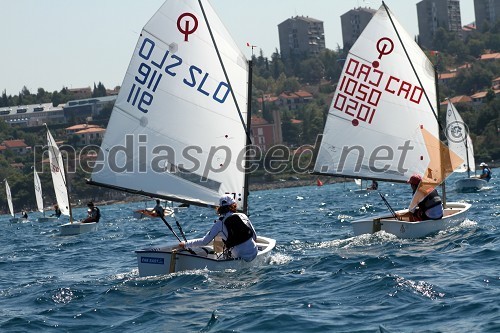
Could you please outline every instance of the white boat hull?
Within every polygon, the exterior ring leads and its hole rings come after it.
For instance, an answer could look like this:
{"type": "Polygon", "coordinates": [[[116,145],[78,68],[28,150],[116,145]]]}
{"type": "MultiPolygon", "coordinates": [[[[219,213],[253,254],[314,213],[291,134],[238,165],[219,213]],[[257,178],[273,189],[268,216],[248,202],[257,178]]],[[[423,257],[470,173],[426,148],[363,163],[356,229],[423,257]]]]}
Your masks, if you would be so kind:
{"type": "Polygon", "coordinates": [[[146,276],[163,275],[180,271],[202,269],[207,269],[211,271],[219,271],[227,269],[236,269],[260,264],[266,261],[275,245],[276,241],[270,238],[260,236],[257,237],[258,253],[257,258],[250,262],[239,259],[227,259],[223,257],[222,253],[214,253],[212,245],[201,248],[192,249],[196,251],[197,255],[192,254],[185,250],[181,251],[175,249],[176,247],[167,246],[160,248],[153,248],[140,250],[136,251],[138,264],[139,276],[143,277],[146,276]]]}
{"type": "Polygon", "coordinates": [[[39,222],[52,222],[60,220],[56,217],[40,217],[36,220],[39,222]]]}
{"type": "Polygon", "coordinates": [[[75,235],[93,231],[97,230],[97,224],[99,223],[94,222],[88,223],[75,222],[71,223],[67,223],[60,226],[60,234],[63,236],[75,235]]]}
{"type": "Polygon", "coordinates": [[[12,223],[20,223],[27,222],[30,220],[26,218],[17,217],[13,217],[8,220],[12,223]]]}
{"type": "Polygon", "coordinates": [[[486,186],[487,182],[485,180],[478,178],[463,178],[465,179],[460,179],[455,182],[455,185],[456,191],[461,192],[474,192],[479,190],[485,186],[486,186]]]}
{"type": "MultiPolygon", "coordinates": [[[[444,229],[458,225],[464,221],[471,205],[467,203],[450,202],[452,203],[447,203],[447,207],[444,211],[444,218],[437,220],[429,220],[413,222],[402,220],[397,220],[391,216],[378,216],[352,221],[353,231],[356,236],[364,234],[372,234],[379,231],[384,231],[388,233],[393,234],[400,238],[420,238],[428,236],[444,229]]],[[[408,210],[403,210],[396,213],[403,213],[408,212],[408,210]]]]}

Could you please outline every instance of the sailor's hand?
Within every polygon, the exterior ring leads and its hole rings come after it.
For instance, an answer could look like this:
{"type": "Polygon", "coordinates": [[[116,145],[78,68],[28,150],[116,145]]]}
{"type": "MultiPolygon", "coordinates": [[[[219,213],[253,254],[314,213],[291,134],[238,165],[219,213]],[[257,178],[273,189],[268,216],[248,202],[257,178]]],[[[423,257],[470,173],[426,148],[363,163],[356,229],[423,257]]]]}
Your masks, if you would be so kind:
{"type": "Polygon", "coordinates": [[[185,247],[185,242],[183,241],[182,240],[179,244],[179,248],[184,249],[185,247]]]}

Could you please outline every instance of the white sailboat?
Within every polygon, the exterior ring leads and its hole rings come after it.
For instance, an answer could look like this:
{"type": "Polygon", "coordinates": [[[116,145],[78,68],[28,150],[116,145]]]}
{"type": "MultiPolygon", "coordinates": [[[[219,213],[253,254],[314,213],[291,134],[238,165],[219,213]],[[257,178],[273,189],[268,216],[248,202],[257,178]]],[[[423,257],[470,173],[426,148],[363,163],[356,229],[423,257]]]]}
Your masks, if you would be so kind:
{"type": "Polygon", "coordinates": [[[38,211],[43,213],[43,216],[38,218],[38,222],[46,222],[53,221],[57,220],[57,218],[52,216],[45,216],[45,213],[43,201],[43,196],[41,182],[38,174],[35,169],[34,172],[34,183],[35,195],[37,206],[38,211]]]}
{"type": "Polygon", "coordinates": [[[355,178],[354,181],[355,183],[359,188],[351,191],[355,193],[356,194],[369,194],[369,193],[378,189],[378,185],[379,184],[375,183],[377,187],[375,189],[374,186],[373,179],[370,187],[367,187],[366,182],[363,186],[363,179],[355,178]]]}
{"type": "MultiPolygon", "coordinates": [[[[137,209],[133,211],[133,217],[137,219],[141,219],[145,218],[154,219],[158,217],[155,212],[153,207],[146,207],[143,209],[137,209]]],[[[166,217],[170,216],[174,213],[174,209],[166,206],[164,208],[163,206],[164,212],[164,217],[166,217]]]]}
{"type": "Polygon", "coordinates": [[[68,187],[62,155],[57,145],[50,132],[47,127],[47,141],[52,179],[57,202],[63,216],[64,215],[69,216],[69,222],[60,226],[60,234],[64,236],[71,235],[75,235],[96,230],[98,224],[94,222],[90,223],[85,223],[73,221],[72,211],[68,191],[68,187]]]}
{"type": "MultiPolygon", "coordinates": [[[[113,110],[101,148],[98,159],[105,162],[98,169],[94,168],[90,184],[106,187],[176,202],[207,207],[216,207],[221,195],[232,194],[238,202],[238,210],[246,211],[248,190],[245,155],[250,123],[249,112],[251,67],[210,5],[207,0],[167,0],[143,28],[113,110]]],[[[182,270],[206,268],[217,270],[253,265],[264,260],[275,246],[275,240],[259,235],[257,241],[259,248],[257,259],[251,262],[227,258],[211,246],[197,250],[197,254],[176,250],[177,241],[173,245],[136,251],[140,276],[163,274],[182,270]]]]}
{"type": "Polygon", "coordinates": [[[462,118],[453,104],[449,100],[448,103],[446,118],[446,133],[448,140],[448,146],[464,160],[464,161],[454,172],[462,173],[467,172],[467,178],[458,179],[455,183],[455,187],[458,192],[473,192],[481,189],[487,184],[486,180],[470,175],[471,171],[475,173],[475,163],[473,145],[465,124],[462,118]]]}
{"type": "Polygon", "coordinates": [[[9,219],[9,221],[14,223],[16,222],[20,222],[28,220],[25,218],[19,217],[15,217],[11,192],[11,190],[7,180],[5,180],[6,191],[7,201],[9,209],[10,215],[13,217],[9,219]]]}
{"type": "MultiPolygon", "coordinates": [[[[413,209],[421,200],[445,179],[462,160],[439,141],[439,125],[437,120],[438,100],[434,67],[419,47],[383,3],[352,47],[346,60],[328,115],[321,144],[314,169],[315,173],[333,176],[370,179],[404,183],[415,173],[423,178],[408,208],[413,209]]],[[[442,198],[445,203],[444,217],[439,220],[428,220],[417,222],[404,221],[392,216],[369,217],[352,222],[355,236],[382,230],[403,238],[423,237],[463,221],[470,205],[466,203],[447,203],[443,186],[442,198]]]]}

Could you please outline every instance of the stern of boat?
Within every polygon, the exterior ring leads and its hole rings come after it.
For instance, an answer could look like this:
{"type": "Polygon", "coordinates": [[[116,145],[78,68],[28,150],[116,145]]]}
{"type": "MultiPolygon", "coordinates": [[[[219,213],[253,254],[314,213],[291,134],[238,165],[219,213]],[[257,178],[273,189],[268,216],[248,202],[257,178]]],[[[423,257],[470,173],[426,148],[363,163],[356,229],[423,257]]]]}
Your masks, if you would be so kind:
{"type": "Polygon", "coordinates": [[[186,270],[207,269],[213,271],[218,271],[226,269],[235,269],[244,267],[250,265],[259,264],[265,262],[270,255],[276,244],[276,240],[258,235],[257,240],[258,253],[257,258],[250,262],[246,262],[240,259],[226,258],[223,253],[214,251],[213,243],[199,248],[194,248],[196,255],[184,250],[177,249],[175,245],[158,248],[150,248],[136,251],[139,276],[142,277],[167,274],[186,270]]]}
{"type": "Polygon", "coordinates": [[[67,223],[60,226],[60,235],[63,236],[77,235],[80,234],[97,230],[97,224],[96,222],[86,223],[76,222],[72,222],[74,223],[67,223]]]}
{"type": "Polygon", "coordinates": [[[457,192],[461,192],[465,193],[470,192],[474,192],[478,191],[484,187],[487,183],[485,180],[478,178],[463,178],[465,179],[460,179],[455,182],[455,188],[457,192]]]}
{"type": "MultiPolygon", "coordinates": [[[[355,236],[366,234],[372,234],[379,231],[384,231],[400,238],[420,238],[428,236],[444,229],[458,225],[466,219],[468,211],[472,205],[467,203],[455,202],[451,202],[446,205],[444,212],[443,218],[438,220],[410,221],[408,219],[398,220],[391,216],[383,216],[369,217],[351,222],[355,236]]],[[[404,214],[408,212],[407,210],[397,211],[398,214],[404,214]]]]}

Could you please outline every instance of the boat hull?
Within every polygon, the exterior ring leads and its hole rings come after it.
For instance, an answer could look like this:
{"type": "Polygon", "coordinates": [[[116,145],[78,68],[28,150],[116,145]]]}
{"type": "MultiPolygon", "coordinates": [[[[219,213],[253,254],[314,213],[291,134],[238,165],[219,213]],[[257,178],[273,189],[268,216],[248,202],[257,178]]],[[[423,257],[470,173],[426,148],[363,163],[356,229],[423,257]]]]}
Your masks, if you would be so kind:
{"type": "Polygon", "coordinates": [[[456,191],[461,192],[474,192],[479,190],[484,187],[487,183],[485,180],[478,178],[463,178],[465,179],[460,179],[455,182],[455,187],[456,191]]]}
{"type": "Polygon", "coordinates": [[[94,222],[88,223],[75,222],[71,223],[67,223],[60,226],[60,234],[63,236],[76,235],[80,234],[97,230],[97,224],[99,223],[94,222]]]}
{"type": "Polygon", "coordinates": [[[27,222],[30,220],[26,218],[17,217],[13,217],[8,220],[12,223],[20,223],[27,222]]]}
{"type": "MultiPolygon", "coordinates": [[[[353,229],[355,235],[370,234],[380,231],[384,231],[400,238],[420,238],[428,236],[450,227],[458,225],[464,221],[471,206],[470,204],[466,203],[451,202],[447,203],[447,207],[444,211],[444,217],[439,220],[429,220],[413,222],[397,220],[391,216],[378,216],[357,220],[351,222],[353,229]]],[[[405,213],[409,210],[403,210],[396,213],[405,213]]]]}
{"type": "Polygon", "coordinates": [[[143,277],[147,276],[162,275],[180,271],[202,269],[207,269],[211,271],[219,271],[227,269],[237,269],[261,264],[265,262],[270,255],[272,250],[277,242],[273,239],[259,236],[257,239],[258,251],[258,255],[253,261],[249,262],[239,259],[224,259],[222,253],[214,253],[212,245],[201,248],[195,248],[197,255],[192,254],[185,250],[180,251],[171,246],[167,246],[160,248],[153,248],[140,250],[136,251],[138,264],[139,276],[143,277]]]}
{"type": "Polygon", "coordinates": [[[36,220],[39,222],[52,222],[60,220],[56,217],[40,217],[36,220]]]}

